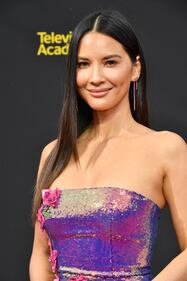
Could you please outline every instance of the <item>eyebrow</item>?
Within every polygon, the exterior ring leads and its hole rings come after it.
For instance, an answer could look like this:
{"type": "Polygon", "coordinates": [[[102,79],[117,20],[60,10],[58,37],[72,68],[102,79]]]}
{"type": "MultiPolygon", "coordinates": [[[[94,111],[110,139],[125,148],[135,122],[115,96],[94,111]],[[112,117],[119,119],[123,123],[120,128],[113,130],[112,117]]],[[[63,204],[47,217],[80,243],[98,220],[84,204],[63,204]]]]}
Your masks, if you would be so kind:
{"type": "MultiPolygon", "coordinates": [[[[113,54],[106,56],[102,59],[107,59],[115,57],[122,58],[120,55],[116,54],[113,54]]],[[[88,58],[79,56],[78,59],[86,60],[90,60],[88,58]]]]}

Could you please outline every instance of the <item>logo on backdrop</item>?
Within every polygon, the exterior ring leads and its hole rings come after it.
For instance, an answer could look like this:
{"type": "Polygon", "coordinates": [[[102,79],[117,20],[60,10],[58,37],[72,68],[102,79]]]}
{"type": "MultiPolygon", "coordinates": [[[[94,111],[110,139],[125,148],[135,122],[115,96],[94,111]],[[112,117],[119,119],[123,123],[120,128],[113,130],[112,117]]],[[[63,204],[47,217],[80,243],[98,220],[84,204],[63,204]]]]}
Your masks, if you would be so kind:
{"type": "Polygon", "coordinates": [[[37,50],[37,56],[42,56],[40,55],[49,56],[54,56],[67,55],[69,50],[69,43],[71,39],[72,35],[72,31],[68,31],[70,32],[66,34],[58,34],[60,33],[55,34],[54,32],[49,33],[45,32],[37,32],[37,34],[39,37],[39,42],[40,42],[39,46],[37,50]]]}

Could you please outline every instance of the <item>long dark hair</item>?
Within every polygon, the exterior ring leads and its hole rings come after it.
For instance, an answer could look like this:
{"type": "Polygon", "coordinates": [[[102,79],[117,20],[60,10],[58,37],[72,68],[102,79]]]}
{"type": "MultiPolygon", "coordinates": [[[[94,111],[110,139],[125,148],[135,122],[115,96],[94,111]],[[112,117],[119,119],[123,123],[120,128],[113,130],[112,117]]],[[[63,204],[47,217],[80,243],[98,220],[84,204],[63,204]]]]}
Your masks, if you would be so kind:
{"type": "Polygon", "coordinates": [[[35,188],[32,213],[33,221],[35,221],[38,208],[41,202],[41,190],[49,187],[52,183],[66,167],[70,159],[71,155],[73,155],[75,162],[79,164],[79,158],[77,148],[77,139],[80,135],[92,122],[92,110],[82,98],[77,94],[76,85],[76,75],[77,55],[80,39],[87,33],[93,30],[107,35],[113,38],[122,44],[125,50],[133,63],[136,61],[136,56],[140,55],[141,71],[138,81],[138,87],[136,99],[136,111],[133,110],[133,102],[132,98],[133,94],[133,86],[131,81],[129,96],[131,112],[133,117],[137,122],[149,127],[148,112],[146,96],[146,69],[145,62],[141,47],[133,29],[125,17],[117,11],[113,10],[102,10],[93,12],[80,21],[73,32],[69,48],[69,52],[66,63],[66,69],[64,83],[64,91],[62,111],[59,120],[58,129],[59,127],[57,142],[48,156],[38,179],[35,185],[35,188]]]}

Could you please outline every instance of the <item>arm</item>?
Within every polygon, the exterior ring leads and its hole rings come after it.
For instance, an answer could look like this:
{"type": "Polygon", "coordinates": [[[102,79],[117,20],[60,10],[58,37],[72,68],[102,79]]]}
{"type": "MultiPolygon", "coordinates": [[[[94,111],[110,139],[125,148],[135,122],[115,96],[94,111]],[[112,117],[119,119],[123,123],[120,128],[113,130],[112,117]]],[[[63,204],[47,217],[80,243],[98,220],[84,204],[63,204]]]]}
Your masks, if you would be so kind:
{"type": "Polygon", "coordinates": [[[165,135],[163,154],[165,175],[164,178],[163,190],[170,212],[172,220],[179,244],[181,251],[181,253],[172,260],[152,281],[187,281],[187,146],[184,140],[178,135],[174,133],[170,132],[165,135]]]}
{"type": "MultiPolygon", "coordinates": [[[[50,250],[48,244],[48,239],[47,235],[45,231],[41,231],[39,222],[36,220],[34,228],[34,239],[31,257],[30,259],[29,270],[30,281],[50,281],[54,280],[54,275],[51,269],[51,265],[49,261],[48,260],[50,254],[50,250]]],[[[39,177],[41,171],[46,159],[54,145],[56,141],[54,141],[45,146],[45,147],[42,152],[41,156],[40,161],[37,178],[39,177]]]]}
{"type": "Polygon", "coordinates": [[[30,262],[29,269],[30,281],[39,281],[37,280],[44,281],[53,281],[54,279],[54,275],[51,269],[51,266],[48,260],[50,254],[49,250],[49,246],[48,246],[46,233],[41,231],[40,226],[38,221],[36,221],[35,226],[34,236],[34,240],[32,252],[30,262]]]}

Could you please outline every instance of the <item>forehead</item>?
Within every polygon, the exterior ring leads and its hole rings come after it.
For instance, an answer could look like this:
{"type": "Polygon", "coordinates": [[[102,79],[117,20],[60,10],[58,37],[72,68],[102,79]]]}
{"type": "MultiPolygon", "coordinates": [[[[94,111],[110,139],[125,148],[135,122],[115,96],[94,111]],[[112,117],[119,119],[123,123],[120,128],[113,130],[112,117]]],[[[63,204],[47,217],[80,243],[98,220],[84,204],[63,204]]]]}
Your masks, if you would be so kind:
{"type": "Polygon", "coordinates": [[[83,56],[96,55],[98,54],[103,56],[114,52],[119,54],[124,55],[125,53],[125,49],[124,51],[123,45],[113,38],[107,35],[97,32],[90,32],[88,33],[82,37],[79,43],[78,54],[78,56],[83,56]]]}

